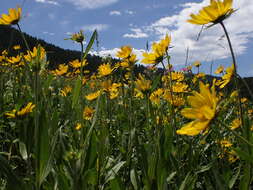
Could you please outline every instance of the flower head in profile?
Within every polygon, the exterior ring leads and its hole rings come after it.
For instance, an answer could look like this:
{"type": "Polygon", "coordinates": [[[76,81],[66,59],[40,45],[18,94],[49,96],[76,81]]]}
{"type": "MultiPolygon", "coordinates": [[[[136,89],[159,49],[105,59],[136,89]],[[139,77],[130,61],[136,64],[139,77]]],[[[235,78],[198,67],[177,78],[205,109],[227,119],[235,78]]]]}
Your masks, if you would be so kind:
{"type": "Polygon", "coordinates": [[[219,86],[220,88],[224,88],[232,79],[235,73],[235,69],[234,65],[231,66],[226,69],[226,75],[225,73],[222,77],[222,80],[220,81],[219,86]]]}
{"type": "Polygon", "coordinates": [[[208,128],[210,122],[212,121],[216,114],[217,110],[218,99],[216,95],[216,92],[213,84],[211,91],[208,86],[201,82],[200,83],[200,92],[198,92],[194,91],[192,96],[189,96],[187,100],[188,102],[191,106],[190,108],[184,108],[181,112],[181,114],[185,117],[189,119],[194,119],[194,121],[192,121],[184,125],[181,129],[177,130],[177,134],[183,135],[187,135],[192,136],[197,135],[208,128]]]}
{"type": "Polygon", "coordinates": [[[78,43],[82,43],[85,39],[85,37],[83,33],[83,30],[80,30],[80,31],[71,35],[71,37],[66,39],[67,40],[71,40],[78,43]]]}
{"type": "Polygon", "coordinates": [[[22,10],[19,6],[17,9],[11,8],[9,9],[9,13],[8,15],[4,14],[3,13],[0,19],[0,25],[13,25],[18,24],[18,23],[21,18],[22,10]]]}
{"type": "Polygon", "coordinates": [[[85,96],[86,99],[90,101],[97,99],[101,94],[102,92],[103,91],[99,90],[93,93],[91,93],[85,96]]]}
{"type": "Polygon", "coordinates": [[[56,70],[52,71],[53,74],[58,76],[65,75],[63,74],[67,73],[68,69],[68,65],[60,64],[56,70]]]}
{"type": "Polygon", "coordinates": [[[158,63],[162,61],[168,49],[169,45],[171,41],[171,36],[170,38],[167,34],[164,39],[157,43],[155,41],[152,45],[152,52],[150,53],[144,52],[143,54],[144,60],[143,58],[142,63],[149,64],[153,64],[158,63]]]}
{"type": "Polygon", "coordinates": [[[197,68],[201,66],[201,65],[200,61],[195,61],[193,64],[193,66],[197,67],[197,68]]]}
{"type": "Polygon", "coordinates": [[[35,107],[35,106],[36,105],[31,102],[29,102],[26,106],[18,111],[15,109],[14,109],[11,111],[4,114],[9,118],[13,118],[20,117],[27,115],[27,114],[32,112],[35,107]]]}
{"type": "Polygon", "coordinates": [[[216,24],[221,22],[228,17],[235,11],[232,7],[233,0],[223,0],[225,1],[217,0],[210,0],[210,5],[207,6],[202,8],[199,12],[198,14],[191,14],[191,19],[190,19],[187,21],[193,24],[202,25],[210,23],[216,24]]]}
{"type": "Polygon", "coordinates": [[[215,70],[215,74],[220,74],[224,71],[224,67],[221,65],[215,70]]]}
{"type": "Polygon", "coordinates": [[[61,91],[60,89],[60,95],[64,97],[65,97],[72,91],[72,87],[68,85],[69,86],[65,86],[61,91]]]}

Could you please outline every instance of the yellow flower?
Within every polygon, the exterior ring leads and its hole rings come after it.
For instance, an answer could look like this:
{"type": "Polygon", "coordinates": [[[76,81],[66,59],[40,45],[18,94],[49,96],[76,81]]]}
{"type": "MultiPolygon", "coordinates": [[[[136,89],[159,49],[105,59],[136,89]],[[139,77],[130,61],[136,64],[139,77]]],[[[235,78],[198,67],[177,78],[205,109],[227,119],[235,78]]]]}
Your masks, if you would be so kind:
{"type": "Polygon", "coordinates": [[[116,56],[120,58],[125,59],[129,58],[132,53],[132,47],[130,46],[122,46],[118,52],[117,52],[116,56]]]}
{"type": "Polygon", "coordinates": [[[180,97],[182,96],[172,95],[171,92],[169,90],[165,90],[163,96],[163,98],[171,104],[177,107],[181,106],[185,104],[185,102],[184,98],[180,97]]]}
{"type": "Polygon", "coordinates": [[[203,78],[207,75],[205,73],[201,72],[195,75],[197,76],[195,77],[199,78],[203,78]]]}
{"type": "Polygon", "coordinates": [[[193,66],[198,67],[202,66],[201,65],[200,61],[195,61],[193,64],[193,66]]]}
{"type": "Polygon", "coordinates": [[[95,110],[87,106],[84,108],[83,115],[83,119],[87,120],[91,120],[94,112],[95,112],[95,110]]]}
{"type": "Polygon", "coordinates": [[[40,45],[37,45],[39,46],[33,48],[33,51],[28,51],[26,55],[24,55],[25,60],[29,62],[30,62],[38,56],[39,60],[43,60],[46,59],[46,52],[44,48],[40,45]]]}
{"type": "Polygon", "coordinates": [[[77,33],[72,34],[70,38],[67,38],[67,40],[72,40],[76,42],[81,43],[83,42],[85,38],[82,30],[81,30],[77,33]]]}
{"type": "Polygon", "coordinates": [[[219,142],[222,147],[227,148],[232,146],[233,145],[230,141],[223,139],[225,140],[222,140],[219,142]]]}
{"type": "Polygon", "coordinates": [[[0,25],[13,25],[18,24],[18,23],[21,18],[22,9],[19,6],[17,9],[11,8],[9,10],[9,15],[3,14],[2,15],[0,19],[0,25]]]}
{"type": "Polygon", "coordinates": [[[9,112],[5,113],[5,115],[9,118],[16,118],[17,116],[21,116],[19,117],[26,115],[27,115],[27,114],[32,112],[35,106],[32,102],[29,102],[25,107],[18,111],[15,109],[9,112]]]}
{"type": "Polygon", "coordinates": [[[142,63],[148,64],[152,64],[161,62],[167,51],[170,43],[171,41],[171,36],[170,38],[167,34],[166,37],[159,42],[158,43],[154,42],[152,45],[152,51],[153,52],[149,53],[144,52],[143,54],[144,60],[143,58],[142,63]]]}
{"type": "Polygon", "coordinates": [[[164,90],[160,88],[156,90],[157,91],[152,92],[149,98],[151,102],[155,104],[155,105],[159,105],[160,103],[160,99],[163,95],[164,90]]]}
{"type": "Polygon", "coordinates": [[[215,74],[220,74],[224,71],[224,67],[221,65],[216,69],[215,74]]]}
{"type": "Polygon", "coordinates": [[[136,88],[141,91],[144,92],[150,89],[151,87],[151,81],[146,79],[145,79],[143,75],[139,74],[138,78],[135,82],[136,88]]]}
{"type": "Polygon", "coordinates": [[[194,121],[184,125],[181,129],[177,130],[177,134],[184,135],[188,135],[192,136],[197,135],[201,132],[206,130],[207,129],[209,124],[215,116],[217,107],[218,99],[216,96],[214,85],[212,87],[210,92],[210,90],[207,85],[206,85],[201,82],[200,83],[200,92],[196,92],[196,91],[193,92],[193,96],[189,96],[187,100],[188,100],[188,102],[191,106],[191,108],[184,108],[181,112],[181,114],[185,117],[189,119],[194,119],[194,121]]]}
{"type": "Polygon", "coordinates": [[[235,69],[233,64],[232,66],[227,68],[226,71],[226,75],[225,73],[222,77],[222,79],[219,85],[220,88],[224,88],[232,79],[234,75],[235,69]]]}
{"type": "Polygon", "coordinates": [[[228,17],[235,11],[232,7],[233,0],[224,0],[223,2],[220,0],[210,0],[210,5],[209,5],[201,9],[198,14],[191,14],[191,19],[190,19],[187,21],[193,24],[202,25],[210,23],[216,24],[221,22],[228,17]]]}
{"type": "Polygon", "coordinates": [[[119,91],[118,88],[122,85],[118,83],[112,83],[112,81],[110,80],[105,80],[107,81],[103,81],[101,84],[101,86],[105,92],[108,92],[110,96],[110,99],[114,99],[115,98],[119,95],[119,91]]]}
{"type": "Polygon", "coordinates": [[[233,130],[234,130],[240,127],[241,126],[241,122],[240,118],[237,118],[233,120],[230,126],[230,129],[233,130]]]}
{"type": "Polygon", "coordinates": [[[113,72],[113,69],[112,69],[110,64],[108,62],[107,64],[103,64],[98,67],[98,75],[101,77],[109,75],[113,72]]]}
{"type": "Polygon", "coordinates": [[[248,99],[244,97],[245,98],[241,98],[241,103],[244,103],[248,101],[248,99]]]}
{"type": "Polygon", "coordinates": [[[82,127],[81,123],[77,123],[75,127],[76,130],[80,130],[82,127]]]}
{"type": "Polygon", "coordinates": [[[60,76],[66,73],[67,73],[68,69],[68,65],[61,64],[57,67],[59,68],[51,72],[55,75],[60,76]]]}
{"type": "Polygon", "coordinates": [[[26,106],[19,111],[17,113],[18,116],[22,116],[27,114],[33,111],[33,110],[35,106],[32,102],[29,102],[26,106]]]}
{"type": "Polygon", "coordinates": [[[17,50],[21,49],[21,46],[20,45],[17,45],[13,46],[14,51],[15,50],[17,50]]]}
{"type": "Polygon", "coordinates": [[[14,64],[19,63],[21,60],[21,56],[19,55],[15,56],[17,57],[13,57],[7,58],[8,62],[14,64]]]}
{"type": "Polygon", "coordinates": [[[228,161],[231,163],[233,163],[239,159],[239,158],[234,150],[230,151],[228,153],[228,161]]]}
{"type": "Polygon", "coordinates": [[[17,110],[15,109],[11,110],[13,111],[9,111],[5,113],[5,116],[8,118],[16,118],[16,116],[17,110]]]}
{"type": "Polygon", "coordinates": [[[72,90],[73,89],[69,86],[65,86],[60,92],[60,95],[66,97],[72,90]]]}
{"type": "Polygon", "coordinates": [[[180,82],[184,80],[184,76],[183,72],[171,72],[171,76],[172,80],[176,80],[176,81],[180,82]]]}
{"type": "Polygon", "coordinates": [[[172,89],[172,91],[178,93],[187,92],[188,90],[187,91],[188,85],[185,83],[179,82],[175,82],[177,83],[173,84],[172,89]]]}
{"type": "Polygon", "coordinates": [[[95,92],[87,95],[84,97],[88,100],[91,101],[96,99],[100,96],[101,92],[100,90],[99,90],[95,92]]]}
{"type": "Polygon", "coordinates": [[[82,64],[81,65],[81,61],[80,61],[76,59],[77,60],[75,60],[71,62],[68,63],[74,68],[80,68],[81,66],[85,67],[88,63],[86,59],[83,60],[82,64]]]}

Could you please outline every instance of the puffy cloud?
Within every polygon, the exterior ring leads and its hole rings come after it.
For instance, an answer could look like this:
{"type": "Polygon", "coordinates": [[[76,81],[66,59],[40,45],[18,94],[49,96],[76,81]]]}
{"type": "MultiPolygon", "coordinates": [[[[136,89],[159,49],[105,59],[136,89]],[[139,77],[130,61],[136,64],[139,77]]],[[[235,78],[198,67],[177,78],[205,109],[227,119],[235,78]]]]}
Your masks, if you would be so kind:
{"type": "Polygon", "coordinates": [[[108,14],[113,15],[119,15],[117,16],[121,15],[121,12],[119,11],[113,10],[115,11],[110,11],[110,13],[108,14]]]}
{"type": "MultiPolygon", "coordinates": [[[[188,47],[190,52],[189,57],[190,61],[196,61],[194,60],[204,61],[208,61],[218,59],[226,58],[230,56],[228,46],[221,26],[217,25],[211,28],[207,29],[204,28],[201,33],[200,38],[197,40],[199,34],[201,30],[201,26],[194,25],[186,22],[191,13],[196,13],[204,6],[208,5],[210,0],[204,0],[200,3],[188,3],[181,5],[182,9],[178,14],[173,15],[161,18],[153,23],[147,27],[143,27],[145,32],[149,32],[150,34],[157,35],[162,39],[168,32],[172,37],[172,48],[170,53],[172,56],[172,62],[175,64],[183,64],[185,60],[186,50],[188,47]]],[[[247,45],[249,41],[253,36],[253,26],[251,20],[253,16],[253,1],[245,0],[241,0],[239,1],[234,1],[234,8],[238,10],[229,18],[224,22],[228,30],[235,50],[237,55],[243,54],[247,49],[247,45]]]]}
{"type": "Polygon", "coordinates": [[[125,13],[131,15],[135,14],[134,13],[134,12],[130,10],[126,10],[125,13]]]}
{"type": "Polygon", "coordinates": [[[35,0],[36,2],[43,3],[51,4],[55,5],[59,5],[59,3],[57,1],[53,0],[35,0]]]}
{"type": "Polygon", "coordinates": [[[147,34],[143,32],[140,28],[131,28],[133,29],[129,29],[134,33],[130,34],[124,34],[123,37],[128,38],[146,38],[149,36],[147,34]]]}
{"type": "Polygon", "coordinates": [[[74,4],[78,9],[94,9],[106,6],[117,2],[119,0],[64,0],[74,4]]]}
{"type": "Polygon", "coordinates": [[[96,28],[97,31],[101,31],[106,30],[109,28],[109,25],[105,24],[93,24],[89,25],[85,25],[81,27],[84,31],[94,31],[96,28]]]}

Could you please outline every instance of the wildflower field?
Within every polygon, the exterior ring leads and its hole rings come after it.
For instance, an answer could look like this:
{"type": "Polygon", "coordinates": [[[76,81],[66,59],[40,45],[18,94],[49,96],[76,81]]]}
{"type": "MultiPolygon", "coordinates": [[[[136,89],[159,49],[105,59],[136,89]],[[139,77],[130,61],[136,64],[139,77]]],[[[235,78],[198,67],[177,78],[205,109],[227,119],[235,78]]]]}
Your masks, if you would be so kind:
{"type": "Polygon", "coordinates": [[[201,63],[197,61],[187,67],[182,71],[174,71],[170,56],[171,35],[167,35],[158,42],[153,42],[151,50],[143,53],[143,60],[138,60],[130,45],[122,46],[117,53],[118,63],[113,63],[108,59],[101,63],[96,71],[86,70],[89,63],[86,58],[97,37],[97,30],[93,33],[86,46],[83,45],[84,35],[82,31],[74,34],[70,37],[80,48],[80,58],[58,66],[53,70],[48,68],[47,52],[41,45],[30,47],[23,34],[19,22],[22,17],[22,8],[10,8],[8,14],[1,14],[0,25],[12,25],[18,29],[26,45],[26,52],[21,52],[19,43],[12,47],[16,52],[15,56],[9,54],[8,50],[2,51],[0,57],[0,190],[79,190],[83,189],[106,190],[111,189],[144,190],[182,190],[201,189],[205,190],[228,189],[250,190],[253,186],[253,96],[250,85],[237,74],[237,64],[229,34],[223,21],[232,14],[236,14],[231,0],[211,0],[209,5],[200,10],[198,14],[189,15],[188,22],[209,27],[220,25],[224,31],[231,54],[231,65],[225,69],[221,64],[215,71],[220,77],[207,78],[204,73],[192,74],[192,67],[201,68],[201,63]],[[134,69],[137,63],[144,63],[148,68],[142,73],[136,73],[134,69]],[[240,83],[248,89],[249,98],[244,97],[240,90],[240,83]],[[158,65],[162,65],[162,72],[158,72],[158,65]]]}

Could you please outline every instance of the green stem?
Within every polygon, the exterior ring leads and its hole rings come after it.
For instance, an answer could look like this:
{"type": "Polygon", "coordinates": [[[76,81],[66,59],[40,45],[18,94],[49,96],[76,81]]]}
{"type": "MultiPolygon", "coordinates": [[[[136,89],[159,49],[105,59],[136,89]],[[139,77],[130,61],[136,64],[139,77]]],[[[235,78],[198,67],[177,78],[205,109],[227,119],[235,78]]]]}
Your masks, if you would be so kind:
{"type": "Polygon", "coordinates": [[[239,111],[242,124],[243,127],[244,125],[243,116],[243,112],[241,102],[241,95],[238,83],[237,72],[237,66],[235,56],[232,45],[231,41],[226,28],[223,22],[221,21],[220,23],[223,29],[227,39],[229,46],[233,62],[234,70],[235,71],[234,78],[235,85],[238,92],[238,99],[237,97],[238,101],[239,111]]]}
{"type": "Polygon", "coordinates": [[[28,44],[22,31],[18,23],[17,22],[17,26],[22,37],[24,41],[26,47],[29,52],[30,52],[30,49],[28,44]]]}
{"type": "MultiPolygon", "coordinates": [[[[175,133],[176,128],[175,124],[176,125],[175,111],[174,104],[173,91],[172,76],[170,68],[169,70],[169,87],[171,98],[171,115],[173,120],[172,124],[174,133],[175,133]]],[[[168,66],[170,63],[170,58],[167,51],[166,52],[167,60],[168,62],[168,66]]]]}

